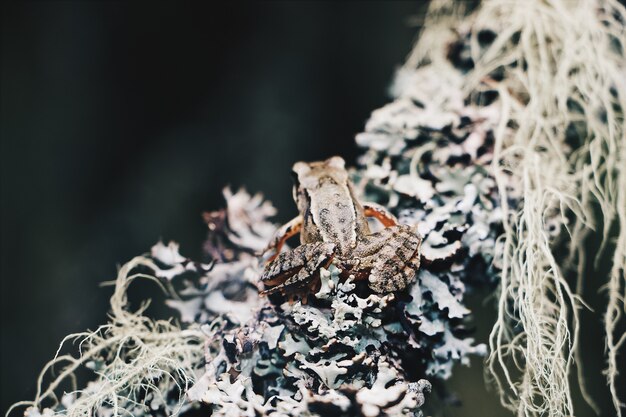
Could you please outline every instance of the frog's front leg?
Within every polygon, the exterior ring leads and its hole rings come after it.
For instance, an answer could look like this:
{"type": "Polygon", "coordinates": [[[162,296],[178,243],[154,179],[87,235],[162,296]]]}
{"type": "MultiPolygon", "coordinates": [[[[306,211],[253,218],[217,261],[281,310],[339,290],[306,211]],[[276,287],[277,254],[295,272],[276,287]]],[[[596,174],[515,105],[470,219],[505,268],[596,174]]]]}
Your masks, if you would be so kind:
{"type": "Polygon", "coordinates": [[[368,276],[368,286],[377,293],[385,293],[403,290],[414,280],[420,264],[420,254],[421,238],[412,227],[404,224],[386,228],[379,232],[366,236],[359,240],[350,260],[347,261],[348,268],[358,276],[368,276]]]}
{"type": "Polygon", "coordinates": [[[318,242],[314,243],[303,244],[292,250],[281,253],[272,261],[267,264],[260,280],[265,284],[273,287],[261,292],[261,296],[278,292],[289,295],[296,294],[305,297],[311,290],[316,291],[319,284],[319,271],[321,267],[328,267],[334,257],[336,245],[333,243],[318,242]]]}
{"type": "Polygon", "coordinates": [[[364,215],[367,217],[373,217],[379,220],[385,227],[389,227],[398,225],[398,221],[396,217],[389,211],[383,206],[375,203],[367,202],[369,203],[363,203],[364,215]]]}
{"type": "Polygon", "coordinates": [[[303,217],[299,215],[281,227],[275,232],[273,237],[270,241],[268,245],[261,254],[263,254],[274,249],[275,253],[266,261],[269,263],[277,258],[285,242],[290,238],[294,236],[300,232],[302,228],[303,221],[303,217]]]}

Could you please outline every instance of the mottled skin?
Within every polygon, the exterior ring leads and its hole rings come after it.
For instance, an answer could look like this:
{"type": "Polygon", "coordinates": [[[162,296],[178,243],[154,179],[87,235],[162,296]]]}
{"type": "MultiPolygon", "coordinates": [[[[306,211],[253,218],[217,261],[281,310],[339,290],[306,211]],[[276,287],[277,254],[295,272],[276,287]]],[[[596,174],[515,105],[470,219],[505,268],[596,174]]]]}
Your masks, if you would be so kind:
{"type": "Polygon", "coordinates": [[[339,157],[333,157],[325,161],[308,163],[298,162],[292,167],[296,178],[293,197],[301,214],[279,229],[265,251],[276,250],[275,254],[269,259],[261,278],[264,285],[275,286],[261,293],[266,294],[278,292],[292,296],[296,294],[305,298],[308,293],[319,288],[319,268],[329,266],[332,261],[343,271],[343,276],[354,275],[355,279],[368,279],[368,286],[377,293],[385,293],[402,290],[414,280],[419,265],[421,239],[411,226],[397,224],[395,217],[381,206],[370,203],[361,204],[355,196],[343,159],[339,157]],[[279,253],[286,240],[299,232],[301,245],[292,250],[279,253]],[[366,217],[377,217],[386,228],[376,233],[371,233],[366,217]]]}

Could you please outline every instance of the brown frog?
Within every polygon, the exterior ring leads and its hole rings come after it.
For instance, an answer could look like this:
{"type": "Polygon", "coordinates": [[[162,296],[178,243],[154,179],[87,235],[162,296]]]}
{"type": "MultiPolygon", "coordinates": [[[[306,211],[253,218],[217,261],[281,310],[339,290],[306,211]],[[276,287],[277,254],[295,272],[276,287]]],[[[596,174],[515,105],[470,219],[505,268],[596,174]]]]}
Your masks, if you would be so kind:
{"type": "Polygon", "coordinates": [[[320,267],[327,267],[333,262],[341,269],[343,277],[353,276],[357,279],[367,279],[369,287],[378,294],[402,290],[414,280],[419,267],[421,238],[411,226],[398,224],[397,219],[383,207],[372,203],[361,203],[355,196],[343,158],[335,156],[324,161],[307,163],[298,161],[293,167],[296,183],[292,192],[300,215],[278,229],[265,251],[275,250],[275,254],[270,257],[260,280],[267,286],[274,286],[260,294],[284,293],[291,299],[298,294],[305,301],[308,294],[319,290],[321,284],[319,273],[320,267]],[[292,250],[279,253],[285,241],[299,232],[301,245],[292,250]],[[386,227],[379,232],[371,233],[366,217],[375,217],[386,227]]]}

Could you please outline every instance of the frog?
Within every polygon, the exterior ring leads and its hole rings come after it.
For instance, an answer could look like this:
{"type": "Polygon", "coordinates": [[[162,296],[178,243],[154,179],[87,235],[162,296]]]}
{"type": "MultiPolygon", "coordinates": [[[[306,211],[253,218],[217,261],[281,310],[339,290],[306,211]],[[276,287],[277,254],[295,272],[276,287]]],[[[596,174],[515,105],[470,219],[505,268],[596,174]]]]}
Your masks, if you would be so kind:
{"type": "Polygon", "coordinates": [[[343,158],[334,156],[322,161],[310,162],[296,162],[292,169],[294,178],[293,197],[299,213],[294,219],[277,229],[262,254],[270,253],[260,279],[267,289],[260,291],[261,295],[280,293],[288,297],[291,302],[298,296],[306,303],[308,294],[319,292],[321,284],[320,273],[322,268],[328,269],[331,264],[335,264],[341,272],[340,277],[356,280],[367,280],[367,285],[373,292],[381,294],[402,291],[414,281],[420,265],[420,251],[422,239],[415,226],[400,224],[395,216],[381,205],[369,202],[361,202],[357,197],[343,158]],[[300,245],[290,250],[280,251],[287,240],[300,233],[300,245]],[[380,231],[372,232],[368,222],[369,217],[377,219],[383,227],[380,231]]]}

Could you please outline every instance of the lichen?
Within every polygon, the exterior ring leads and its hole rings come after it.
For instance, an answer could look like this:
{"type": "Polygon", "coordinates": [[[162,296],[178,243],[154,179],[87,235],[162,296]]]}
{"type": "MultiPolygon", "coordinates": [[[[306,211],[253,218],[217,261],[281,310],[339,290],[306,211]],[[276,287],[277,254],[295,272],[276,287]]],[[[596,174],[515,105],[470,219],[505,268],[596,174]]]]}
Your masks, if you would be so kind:
{"type": "MultiPolygon", "coordinates": [[[[256,415],[284,416],[307,415],[418,415],[431,386],[428,380],[449,378],[454,362],[468,363],[468,354],[485,354],[486,348],[456,334],[470,312],[462,303],[464,287],[459,274],[466,257],[450,258],[450,253],[432,257],[410,289],[401,293],[375,294],[362,282],[340,279],[340,270],[333,265],[321,271],[321,287],[304,305],[300,301],[290,304],[278,295],[267,298],[259,295],[259,279],[263,266],[255,253],[263,242],[268,242],[275,228],[268,220],[275,210],[258,196],[252,197],[242,190],[236,193],[225,190],[227,206],[224,210],[206,214],[209,233],[205,249],[208,254],[227,251],[229,255],[205,264],[192,261],[179,253],[178,244],[158,242],[147,255],[135,259],[121,269],[112,303],[112,322],[96,332],[75,335],[85,349],[34,402],[29,403],[28,415],[119,415],[125,413],[140,416],[158,409],[173,413],[182,412],[200,403],[208,404],[215,416],[256,415]],[[156,322],[143,315],[144,308],[134,312],[127,311],[125,291],[136,277],[150,277],[166,287],[166,304],[178,311],[180,326],[164,322],[156,322]],[[61,402],[48,404],[65,378],[70,378],[80,365],[95,371],[96,379],[84,389],[73,391],[61,402]]],[[[454,254],[462,247],[460,234],[447,235],[456,225],[445,226],[452,216],[441,211],[433,215],[447,219],[422,228],[436,255],[444,247],[454,245],[454,254]]],[[[425,212],[405,211],[403,219],[428,218],[425,212]]],[[[70,357],[57,357],[50,365],[57,364],[70,357]]],[[[447,204],[456,215],[455,204],[447,204]]]]}

